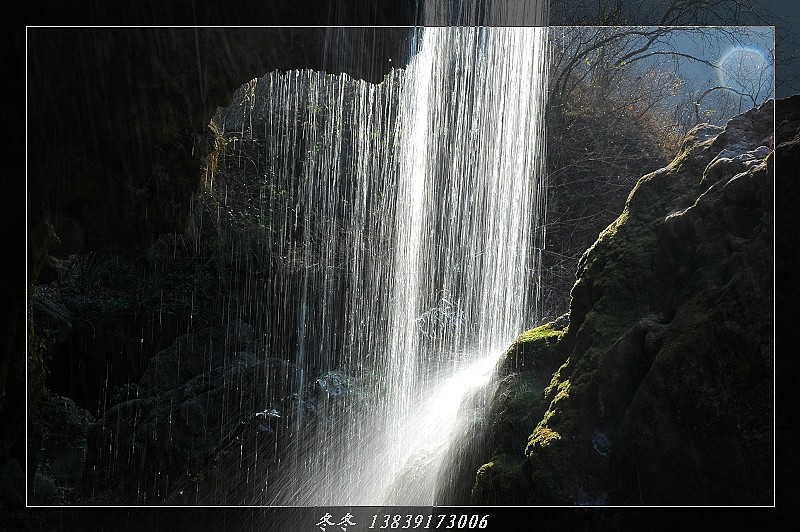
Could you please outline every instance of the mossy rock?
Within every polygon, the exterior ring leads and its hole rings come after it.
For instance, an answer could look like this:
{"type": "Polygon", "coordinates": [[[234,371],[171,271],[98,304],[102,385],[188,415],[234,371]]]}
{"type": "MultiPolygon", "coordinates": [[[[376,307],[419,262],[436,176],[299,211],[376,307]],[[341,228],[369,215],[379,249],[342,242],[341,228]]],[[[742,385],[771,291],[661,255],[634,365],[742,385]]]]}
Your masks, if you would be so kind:
{"type": "Polygon", "coordinates": [[[725,129],[701,125],[691,131],[673,163],[640,179],[630,195],[624,210],[580,259],[571,303],[569,329],[558,338],[547,327],[531,331],[508,350],[504,367],[512,376],[503,381],[491,407],[497,412],[494,455],[479,471],[472,498],[482,504],[577,505],[628,504],[768,504],[772,496],[772,381],[774,354],[772,331],[772,164],[770,129],[772,102],[732,120],[725,129]],[[535,365],[557,351],[552,360],[565,361],[544,381],[538,406],[524,400],[534,372],[512,373],[535,365]],[[534,420],[518,416],[517,411],[538,413],[534,420]],[[531,427],[523,441],[518,431],[531,427]],[[547,350],[549,341],[557,346],[555,352],[547,350]]]}
{"type": "Polygon", "coordinates": [[[500,363],[501,380],[493,398],[488,429],[487,446],[491,454],[491,459],[478,469],[471,495],[471,504],[527,504],[526,496],[530,493],[530,472],[523,452],[527,438],[545,408],[544,391],[548,381],[549,368],[556,364],[561,353],[559,345],[566,331],[566,324],[551,322],[521,334],[504,355],[500,363]]]}
{"type": "Polygon", "coordinates": [[[527,470],[526,463],[513,453],[502,453],[492,457],[491,461],[481,466],[477,472],[475,484],[472,491],[471,504],[476,505],[493,505],[497,504],[510,505],[527,505],[526,494],[532,490],[529,480],[530,475],[527,470]]]}
{"type": "Polygon", "coordinates": [[[548,367],[559,364],[559,351],[557,347],[559,342],[566,332],[568,326],[559,326],[555,320],[527,331],[520,335],[503,355],[500,364],[501,372],[524,371],[545,371],[548,367]]]}

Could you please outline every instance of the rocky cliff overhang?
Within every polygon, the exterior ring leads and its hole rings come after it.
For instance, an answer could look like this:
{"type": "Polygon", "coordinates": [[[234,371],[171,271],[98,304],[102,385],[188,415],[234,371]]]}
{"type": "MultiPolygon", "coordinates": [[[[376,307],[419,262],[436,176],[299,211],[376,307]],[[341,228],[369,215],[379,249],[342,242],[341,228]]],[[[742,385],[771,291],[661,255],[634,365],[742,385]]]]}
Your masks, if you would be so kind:
{"type": "MultiPolygon", "coordinates": [[[[27,30],[28,138],[28,199],[31,231],[49,214],[60,241],[51,251],[59,257],[108,247],[145,246],[161,233],[184,229],[192,195],[197,187],[204,159],[214,145],[206,128],[217,107],[229,104],[232,94],[239,86],[272,70],[312,69],[340,73],[378,83],[392,67],[402,67],[408,60],[410,28],[356,27],[310,27],[228,28],[206,27],[46,27],[27,30]]],[[[379,7],[375,5],[371,17],[378,21],[401,17],[379,7]]],[[[278,3],[271,19],[280,24],[283,3],[278,3]]]]}

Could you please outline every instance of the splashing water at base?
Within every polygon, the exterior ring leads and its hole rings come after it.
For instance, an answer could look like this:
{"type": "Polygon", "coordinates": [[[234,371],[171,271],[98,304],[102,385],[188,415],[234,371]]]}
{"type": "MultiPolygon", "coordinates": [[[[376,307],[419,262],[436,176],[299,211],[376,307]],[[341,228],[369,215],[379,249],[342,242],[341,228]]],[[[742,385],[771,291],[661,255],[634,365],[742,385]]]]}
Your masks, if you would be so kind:
{"type": "Polygon", "coordinates": [[[397,459],[398,469],[388,468],[386,477],[395,479],[384,489],[379,499],[385,503],[396,505],[412,505],[421,502],[435,502],[441,468],[444,456],[448,451],[459,422],[464,422],[460,415],[464,417],[481,415],[470,411],[468,404],[475,394],[492,388],[495,366],[501,353],[497,352],[456,371],[454,375],[443,378],[435,389],[421,395],[418,414],[407,419],[401,430],[402,439],[394,444],[403,451],[397,459]]]}

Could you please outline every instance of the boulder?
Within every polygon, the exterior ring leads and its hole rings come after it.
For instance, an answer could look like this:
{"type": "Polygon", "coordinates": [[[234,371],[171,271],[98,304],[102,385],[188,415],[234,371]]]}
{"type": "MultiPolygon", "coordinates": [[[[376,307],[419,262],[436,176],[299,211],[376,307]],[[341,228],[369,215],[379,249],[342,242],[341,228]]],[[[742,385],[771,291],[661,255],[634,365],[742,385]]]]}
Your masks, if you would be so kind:
{"type": "Polygon", "coordinates": [[[62,301],[57,292],[52,286],[38,286],[34,288],[31,300],[33,312],[33,322],[35,334],[41,341],[41,347],[46,355],[50,355],[69,338],[73,328],[72,324],[73,316],[67,305],[62,301]]]}
{"type": "MultiPolygon", "coordinates": [[[[495,456],[479,470],[472,501],[486,504],[629,505],[757,505],[773,503],[773,407],[774,339],[773,290],[774,102],[770,101],[731,120],[724,129],[701,124],[689,132],[676,158],[668,166],[641,178],[628,198],[625,209],[581,258],[572,296],[568,328],[550,350],[551,359],[563,361],[536,399],[525,400],[528,417],[513,426],[517,432],[529,430],[525,442],[500,422],[493,432],[495,456]]],[[[536,385],[524,344],[513,347],[515,364],[491,406],[495,412],[512,412],[516,399],[536,385]]]]}
{"type": "Polygon", "coordinates": [[[177,338],[173,344],[152,358],[138,385],[130,387],[126,399],[111,408],[99,421],[91,437],[90,462],[87,467],[87,487],[113,492],[115,484],[125,487],[116,496],[123,502],[147,503],[162,500],[171,494],[175,486],[207,467],[218,453],[240,441],[242,431],[249,426],[263,438],[274,439],[284,423],[283,417],[291,408],[291,388],[296,379],[296,367],[285,360],[267,357],[258,353],[252,326],[240,320],[235,320],[224,326],[211,327],[177,338]],[[137,489],[144,479],[147,488],[137,489]],[[136,493],[126,491],[136,485],[136,493]]]}
{"type": "Polygon", "coordinates": [[[543,393],[549,382],[553,369],[562,363],[565,355],[561,341],[565,335],[569,320],[563,316],[554,321],[535,328],[522,334],[501,357],[498,368],[500,380],[490,404],[489,420],[484,441],[480,444],[489,459],[477,471],[469,500],[473,505],[524,505],[533,488],[524,450],[528,437],[545,411],[547,405],[543,400],[543,393]]]}
{"type": "Polygon", "coordinates": [[[140,387],[158,393],[174,389],[193,378],[212,371],[222,366],[239,347],[245,347],[253,343],[254,330],[250,325],[240,320],[235,320],[226,327],[208,327],[194,333],[184,335],[176,339],[174,343],[151,359],[146,368],[139,382],[140,387]]]}

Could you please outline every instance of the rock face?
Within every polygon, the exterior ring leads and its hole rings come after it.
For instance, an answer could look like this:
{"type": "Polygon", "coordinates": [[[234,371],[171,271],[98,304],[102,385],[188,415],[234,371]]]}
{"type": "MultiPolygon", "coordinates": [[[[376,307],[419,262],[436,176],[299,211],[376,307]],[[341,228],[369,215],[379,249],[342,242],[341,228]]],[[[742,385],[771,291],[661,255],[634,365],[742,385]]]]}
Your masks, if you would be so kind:
{"type": "MultiPolygon", "coordinates": [[[[416,17],[412,3],[361,6],[347,0],[328,3],[281,0],[267,4],[249,1],[235,6],[196,6],[187,14],[150,0],[109,10],[97,3],[80,9],[51,5],[35,14],[39,24],[47,18],[61,28],[30,27],[13,47],[27,67],[27,197],[30,238],[28,271],[12,262],[31,284],[51,282],[58,275],[50,255],[60,258],[102,250],[145,248],[163,233],[184,230],[205,157],[214,146],[207,125],[217,106],[229,104],[230,95],[242,84],[275,69],[317,68],[379,82],[391,66],[401,66],[407,61],[409,28],[416,17]],[[298,19],[308,26],[336,26],[345,22],[362,24],[364,28],[290,28],[298,19]],[[286,27],[243,28],[260,24],[286,27]],[[407,27],[374,28],[384,23],[407,27]],[[161,24],[170,27],[134,27],[161,24]]],[[[16,445],[16,458],[21,461],[26,387],[25,334],[24,293],[9,292],[0,350],[0,420],[6,429],[0,437],[0,469],[16,445]]],[[[34,409],[45,386],[44,346],[36,345],[27,349],[28,405],[34,409]]],[[[25,218],[22,202],[12,202],[9,221],[25,218]]]]}
{"type": "MultiPolygon", "coordinates": [[[[703,124],[689,132],[677,157],[669,166],[641,178],[629,197],[625,209],[581,258],[571,301],[570,322],[565,331],[554,324],[533,330],[513,345],[506,358],[523,362],[505,379],[494,401],[495,427],[491,433],[490,461],[478,471],[471,502],[481,504],[673,505],[773,504],[773,376],[774,372],[773,307],[773,222],[774,170],[773,105],[771,101],[731,120],[724,129],[703,124]],[[547,362],[560,359],[563,363],[549,379],[547,362]]],[[[785,126],[796,131],[800,122],[785,126]]]]}
{"type": "Polygon", "coordinates": [[[71,400],[46,390],[37,408],[29,427],[29,438],[32,444],[38,447],[37,452],[29,454],[29,460],[36,460],[36,471],[30,496],[33,504],[58,504],[65,501],[65,496],[80,485],[84,469],[87,447],[87,436],[95,421],[94,417],[86,410],[78,406],[71,400]]]}
{"type": "Polygon", "coordinates": [[[342,367],[319,375],[301,377],[298,367],[284,359],[267,356],[252,327],[242,320],[234,320],[224,326],[209,327],[177,338],[174,343],[151,358],[139,382],[115,391],[115,404],[97,422],[89,435],[89,445],[81,494],[89,504],[165,504],[186,505],[206,504],[225,505],[267,504],[274,495],[263,487],[305,466],[291,453],[297,451],[297,443],[314,434],[317,422],[346,405],[348,409],[363,408],[370,400],[359,380],[342,367]]]}
{"type": "Polygon", "coordinates": [[[343,72],[377,83],[392,66],[401,66],[407,59],[408,28],[33,28],[28,32],[29,70],[29,203],[31,208],[31,228],[50,217],[60,242],[52,251],[60,258],[109,246],[146,246],[162,232],[181,230],[186,224],[190,200],[199,182],[204,157],[211,151],[213,143],[206,127],[217,106],[227,105],[235,88],[270,71],[307,68],[343,72]]]}
{"type": "Polygon", "coordinates": [[[532,428],[542,416],[547,406],[543,399],[543,391],[550,380],[550,376],[563,358],[561,346],[568,322],[557,320],[524,333],[503,356],[499,365],[500,383],[491,404],[485,447],[491,451],[491,459],[477,471],[477,480],[471,492],[471,503],[478,505],[526,505],[533,488],[530,476],[530,466],[527,462],[524,450],[532,428]]]}
{"type": "MultiPolygon", "coordinates": [[[[800,166],[800,95],[776,101],[776,181],[777,191],[775,204],[776,212],[776,259],[776,309],[790,309],[796,306],[796,294],[794,274],[798,269],[798,260],[796,236],[800,230],[800,220],[796,214],[797,199],[800,195],[800,184],[797,178],[797,170],[800,166]]],[[[794,507],[800,504],[800,459],[795,442],[800,440],[800,414],[793,406],[796,394],[796,377],[800,368],[796,357],[789,356],[780,358],[776,375],[776,400],[779,405],[790,405],[777,410],[780,419],[777,446],[779,465],[775,481],[784,488],[777,491],[777,506],[794,507]]],[[[776,322],[776,333],[781,340],[779,345],[792,346],[800,342],[800,329],[793,324],[792,313],[781,312],[776,322]]]]}
{"type": "Polygon", "coordinates": [[[109,497],[131,502],[126,483],[139,483],[135,503],[150,503],[164,499],[178,479],[205,466],[221,448],[231,443],[244,427],[271,442],[291,403],[289,388],[295,377],[295,367],[287,361],[258,355],[252,327],[241,320],[234,320],[226,326],[208,328],[179,337],[174,343],[151,359],[138,385],[132,385],[118,398],[119,402],[99,420],[90,438],[88,473],[84,483],[99,491],[107,491],[109,497]],[[115,484],[123,488],[113,494],[115,484]]]}

